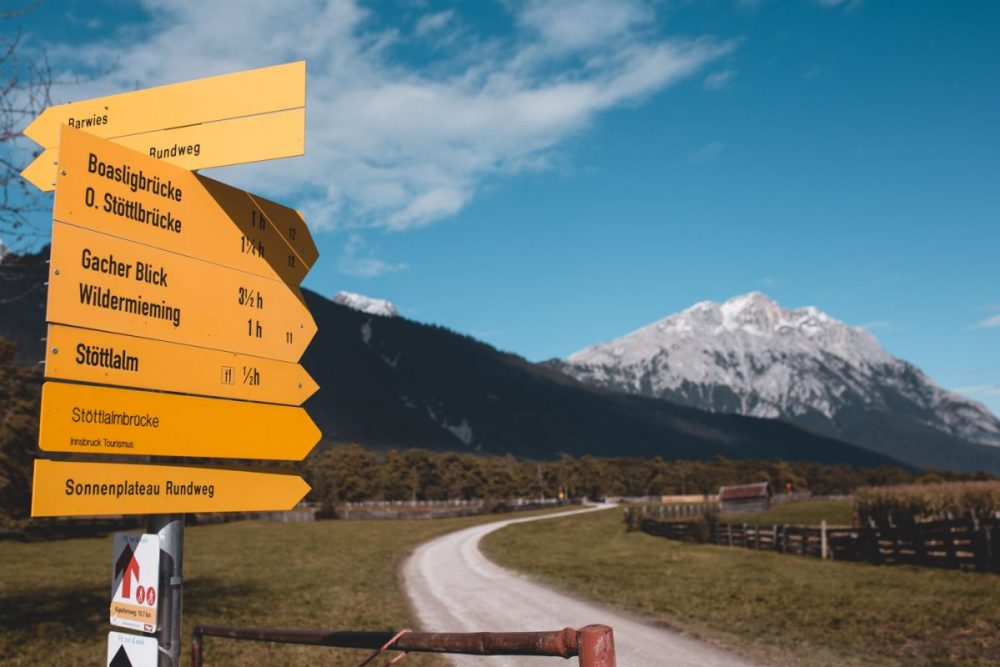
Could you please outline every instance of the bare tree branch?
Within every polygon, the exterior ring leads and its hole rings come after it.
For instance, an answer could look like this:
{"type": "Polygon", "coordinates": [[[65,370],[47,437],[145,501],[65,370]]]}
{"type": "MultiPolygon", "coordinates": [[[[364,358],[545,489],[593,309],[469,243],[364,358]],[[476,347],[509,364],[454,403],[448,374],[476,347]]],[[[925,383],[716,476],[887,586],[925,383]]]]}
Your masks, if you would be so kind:
{"type": "MultiPolygon", "coordinates": [[[[23,128],[50,103],[53,80],[50,65],[44,52],[39,53],[32,59],[22,58],[25,50],[21,30],[0,30],[0,238],[7,247],[17,250],[33,245],[47,237],[47,230],[40,229],[32,222],[48,208],[48,200],[20,177],[20,172],[26,165],[16,156],[25,154],[18,151],[18,143],[23,141],[23,128]]],[[[38,2],[20,9],[8,9],[0,12],[0,24],[11,21],[37,9],[38,2]]],[[[37,156],[41,150],[36,150],[32,156],[37,156]]]]}
{"type": "Polygon", "coordinates": [[[13,23],[17,19],[38,9],[42,1],[38,0],[18,9],[0,9],[0,258],[7,251],[21,252],[38,246],[50,237],[48,220],[52,199],[21,178],[20,172],[43,151],[24,136],[23,129],[51,103],[51,93],[55,86],[79,85],[105,76],[118,65],[117,59],[103,70],[91,75],[55,78],[45,49],[25,47],[22,33],[13,23]]]}

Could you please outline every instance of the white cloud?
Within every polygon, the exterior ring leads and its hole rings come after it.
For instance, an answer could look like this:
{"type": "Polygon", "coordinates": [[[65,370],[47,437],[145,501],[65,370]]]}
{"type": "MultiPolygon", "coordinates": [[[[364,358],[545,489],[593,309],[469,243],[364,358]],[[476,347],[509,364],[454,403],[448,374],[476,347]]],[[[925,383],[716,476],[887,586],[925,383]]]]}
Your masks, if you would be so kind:
{"type": "MultiPolygon", "coordinates": [[[[973,328],[987,328],[1000,327],[1000,314],[993,315],[977,323],[973,328]]],[[[985,308],[985,310],[994,311],[1000,311],[1000,305],[990,305],[985,308]]]]}
{"type": "Polygon", "coordinates": [[[704,89],[714,91],[726,89],[730,86],[737,73],[735,70],[729,69],[711,74],[706,77],[703,85],[704,89]]]}
{"type": "Polygon", "coordinates": [[[460,211],[490,179],[545,167],[552,150],[570,136],[589,126],[601,112],[640,100],[693,73],[734,48],[734,43],[709,39],[671,39],[651,34],[652,11],[639,2],[540,1],[513,10],[516,28],[508,37],[477,37],[465,25],[460,32],[453,28],[457,18],[448,12],[423,16],[412,38],[376,25],[371,13],[350,0],[275,2],[144,0],[152,18],[148,25],[130,26],[104,41],[53,47],[50,52],[57,66],[102,68],[117,62],[111,73],[91,83],[55,91],[65,101],[303,59],[308,60],[307,153],[301,158],[228,168],[215,175],[234,184],[303,208],[313,229],[416,228],[460,211]],[[393,48],[420,39],[423,34],[437,57],[417,70],[394,56],[393,48]],[[440,51],[444,35],[457,36],[455,47],[440,51]]]}
{"type": "Polygon", "coordinates": [[[432,33],[440,31],[451,23],[454,17],[454,10],[448,10],[422,16],[418,21],[415,27],[414,32],[417,37],[424,37],[432,33]]]}
{"type": "Polygon", "coordinates": [[[338,269],[341,273],[355,277],[368,278],[376,277],[389,273],[404,270],[408,267],[404,264],[392,264],[376,257],[373,250],[369,248],[367,243],[361,235],[355,232],[350,234],[342,250],[342,254],[338,259],[338,269]]]}
{"type": "Polygon", "coordinates": [[[855,10],[862,4],[862,0],[814,0],[816,3],[825,8],[834,8],[844,6],[846,11],[849,12],[855,10]]]}
{"type": "Polygon", "coordinates": [[[644,4],[631,0],[531,0],[519,17],[520,24],[537,33],[543,46],[558,51],[577,51],[595,48],[626,37],[631,39],[633,30],[648,23],[653,17],[652,10],[644,4]]]}
{"type": "Polygon", "coordinates": [[[726,150],[726,143],[719,141],[713,141],[689,153],[688,158],[689,162],[696,164],[700,164],[712,161],[721,155],[726,150]]]}

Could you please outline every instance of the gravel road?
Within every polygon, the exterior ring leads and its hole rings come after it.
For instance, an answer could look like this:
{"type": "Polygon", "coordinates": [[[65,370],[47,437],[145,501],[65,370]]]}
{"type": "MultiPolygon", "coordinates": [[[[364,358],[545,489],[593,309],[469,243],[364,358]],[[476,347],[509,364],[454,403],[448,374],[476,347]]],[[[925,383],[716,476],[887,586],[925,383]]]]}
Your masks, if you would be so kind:
{"type": "MultiPolygon", "coordinates": [[[[437,538],[418,547],[405,563],[403,573],[406,588],[424,631],[452,632],[557,630],[567,626],[577,628],[590,624],[604,624],[613,627],[618,667],[756,667],[753,663],[667,629],[651,625],[601,605],[580,600],[536,583],[525,576],[498,566],[487,560],[479,550],[479,541],[483,536],[511,524],[610,508],[599,507],[529,518],[508,520],[472,527],[437,538]]],[[[577,663],[553,658],[453,656],[455,667],[554,667],[577,663]]]]}

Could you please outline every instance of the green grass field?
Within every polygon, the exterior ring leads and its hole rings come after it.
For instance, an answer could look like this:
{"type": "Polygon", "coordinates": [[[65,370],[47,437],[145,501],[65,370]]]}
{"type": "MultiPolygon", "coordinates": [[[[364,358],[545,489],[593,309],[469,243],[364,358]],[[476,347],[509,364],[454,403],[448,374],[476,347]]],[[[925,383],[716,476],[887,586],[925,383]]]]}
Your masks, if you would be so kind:
{"type": "Polygon", "coordinates": [[[908,567],[880,567],[715,546],[682,543],[625,530],[621,512],[614,510],[509,527],[485,537],[483,549],[493,560],[590,599],[605,601],[771,664],[810,667],[875,667],[879,666],[942,667],[946,665],[986,667],[1000,664],[1000,576],[908,567]]]}
{"type": "Polygon", "coordinates": [[[830,525],[853,525],[853,507],[851,499],[837,499],[833,500],[819,499],[790,502],[772,505],[770,510],[765,512],[724,514],[718,519],[723,522],[740,523],[806,525],[819,525],[823,519],[830,525]]]}
{"type": "MultiPolygon", "coordinates": [[[[185,531],[184,664],[188,662],[191,628],[198,623],[354,630],[387,630],[412,627],[415,622],[397,575],[398,565],[413,546],[434,536],[469,525],[511,517],[507,515],[416,521],[329,521],[291,524],[248,522],[189,528],[185,531]]],[[[104,665],[110,596],[111,535],[105,537],[30,543],[0,542],[0,664],[7,665],[104,665]]],[[[206,665],[357,665],[367,652],[336,649],[252,643],[206,637],[205,644],[206,665]]],[[[406,658],[406,665],[442,665],[443,661],[430,655],[413,655],[406,658]]]]}

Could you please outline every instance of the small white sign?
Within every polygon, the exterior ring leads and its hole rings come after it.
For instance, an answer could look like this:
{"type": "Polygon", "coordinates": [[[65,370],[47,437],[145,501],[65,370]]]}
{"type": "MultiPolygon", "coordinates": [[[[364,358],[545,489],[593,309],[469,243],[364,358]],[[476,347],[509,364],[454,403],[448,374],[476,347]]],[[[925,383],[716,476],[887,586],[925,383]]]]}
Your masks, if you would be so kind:
{"type": "Polygon", "coordinates": [[[117,632],[108,632],[107,667],[157,667],[158,661],[158,643],[155,638],[128,634],[117,632]]]}
{"type": "Polygon", "coordinates": [[[158,619],[160,549],[159,536],[154,534],[136,535],[125,533],[115,533],[112,563],[112,597],[110,611],[110,622],[114,625],[139,630],[150,634],[158,629],[158,619]]]}

